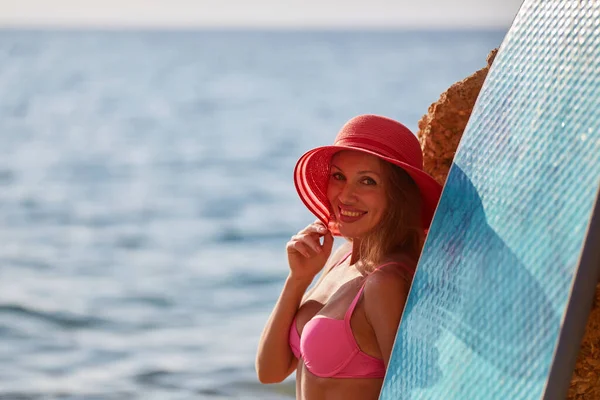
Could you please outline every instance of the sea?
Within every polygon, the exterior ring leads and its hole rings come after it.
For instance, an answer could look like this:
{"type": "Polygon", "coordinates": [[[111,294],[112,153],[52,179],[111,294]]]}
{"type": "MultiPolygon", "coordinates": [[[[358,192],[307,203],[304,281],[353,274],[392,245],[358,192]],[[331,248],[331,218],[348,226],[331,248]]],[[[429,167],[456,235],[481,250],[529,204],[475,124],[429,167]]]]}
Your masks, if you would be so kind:
{"type": "Polygon", "coordinates": [[[289,237],[314,220],[296,194],[291,174],[297,158],[310,148],[331,143],[342,124],[355,115],[371,113],[394,117],[416,132],[418,120],[449,86],[485,66],[487,53],[500,45],[507,30],[257,31],[141,31],[34,30],[0,29],[0,400],[73,400],[294,399],[294,376],[275,386],[258,383],[253,363],[259,337],[288,272],[284,247],[289,237]]]}

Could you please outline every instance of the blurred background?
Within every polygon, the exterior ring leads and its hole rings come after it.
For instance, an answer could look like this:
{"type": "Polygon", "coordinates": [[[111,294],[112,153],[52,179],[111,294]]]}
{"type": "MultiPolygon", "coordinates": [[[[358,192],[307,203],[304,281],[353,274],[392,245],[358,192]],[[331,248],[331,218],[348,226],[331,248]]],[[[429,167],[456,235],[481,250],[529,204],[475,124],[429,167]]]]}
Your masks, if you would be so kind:
{"type": "Polygon", "coordinates": [[[260,386],[255,377],[254,358],[259,335],[287,274],[285,244],[289,237],[314,219],[296,196],[291,174],[297,158],[309,148],[330,143],[345,120],[362,113],[376,113],[398,119],[416,132],[418,120],[448,86],[483,67],[489,50],[499,46],[519,6],[520,0],[431,0],[425,1],[357,0],[219,0],[0,0],[0,399],[291,399],[294,395],[294,377],[279,385],[260,386]]]}

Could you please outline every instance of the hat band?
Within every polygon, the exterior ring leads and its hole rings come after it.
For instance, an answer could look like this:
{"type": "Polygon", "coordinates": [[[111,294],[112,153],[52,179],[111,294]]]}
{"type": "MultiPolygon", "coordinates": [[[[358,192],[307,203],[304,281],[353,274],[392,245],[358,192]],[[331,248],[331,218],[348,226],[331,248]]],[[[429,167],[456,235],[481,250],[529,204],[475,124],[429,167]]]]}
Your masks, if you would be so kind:
{"type": "MultiPolygon", "coordinates": [[[[365,138],[360,138],[346,137],[338,140],[333,144],[337,146],[346,146],[355,148],[358,150],[362,149],[371,151],[381,155],[381,156],[397,160],[411,165],[420,169],[422,169],[422,158],[416,159],[413,157],[408,157],[404,154],[399,153],[390,147],[380,142],[365,138]]],[[[400,147],[408,148],[412,145],[406,142],[400,147]]]]}

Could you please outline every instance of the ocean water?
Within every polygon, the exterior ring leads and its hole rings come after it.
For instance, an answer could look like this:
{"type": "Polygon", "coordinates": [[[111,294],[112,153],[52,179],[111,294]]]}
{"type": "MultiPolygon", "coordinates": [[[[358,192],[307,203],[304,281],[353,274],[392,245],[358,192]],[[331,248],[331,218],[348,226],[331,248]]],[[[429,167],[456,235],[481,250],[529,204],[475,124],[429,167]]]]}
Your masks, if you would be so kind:
{"type": "Polygon", "coordinates": [[[484,66],[487,53],[501,43],[505,31],[259,32],[104,32],[68,31],[60,32],[0,30],[0,399],[293,399],[293,376],[281,385],[260,385],[255,378],[254,357],[258,338],[287,273],[284,245],[290,236],[313,220],[296,195],[291,172],[298,157],[311,147],[330,143],[341,125],[355,114],[375,113],[394,117],[416,131],[418,120],[446,87],[484,66]]]}

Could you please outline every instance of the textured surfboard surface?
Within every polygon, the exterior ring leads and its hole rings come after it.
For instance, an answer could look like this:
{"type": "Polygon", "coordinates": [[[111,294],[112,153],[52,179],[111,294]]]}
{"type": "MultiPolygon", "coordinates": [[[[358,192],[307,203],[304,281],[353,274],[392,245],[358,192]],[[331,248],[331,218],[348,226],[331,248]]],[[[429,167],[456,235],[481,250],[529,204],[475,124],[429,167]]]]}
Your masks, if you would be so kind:
{"type": "Polygon", "coordinates": [[[600,1],[525,0],[504,40],[480,94],[450,171],[415,277],[395,343],[380,399],[490,399],[507,400],[564,398],[598,274],[597,253],[585,253],[586,239],[594,236],[592,219],[600,182],[600,1]]]}

